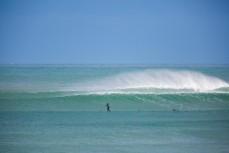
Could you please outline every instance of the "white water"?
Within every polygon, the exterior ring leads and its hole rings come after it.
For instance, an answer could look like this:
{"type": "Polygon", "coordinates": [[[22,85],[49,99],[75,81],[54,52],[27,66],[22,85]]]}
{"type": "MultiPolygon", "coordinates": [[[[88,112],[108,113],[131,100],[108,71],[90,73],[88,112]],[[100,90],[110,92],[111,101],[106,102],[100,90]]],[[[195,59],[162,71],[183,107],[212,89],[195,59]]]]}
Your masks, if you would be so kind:
{"type": "Polygon", "coordinates": [[[149,70],[134,72],[123,73],[101,79],[80,83],[71,88],[75,91],[85,91],[93,93],[109,93],[136,92],[137,89],[140,93],[148,91],[154,89],[153,91],[160,89],[161,90],[181,90],[185,92],[190,90],[194,92],[210,92],[220,88],[225,88],[229,87],[229,85],[227,82],[216,77],[206,75],[202,73],[193,71],[171,70],[164,69],[162,70],[149,70]]]}

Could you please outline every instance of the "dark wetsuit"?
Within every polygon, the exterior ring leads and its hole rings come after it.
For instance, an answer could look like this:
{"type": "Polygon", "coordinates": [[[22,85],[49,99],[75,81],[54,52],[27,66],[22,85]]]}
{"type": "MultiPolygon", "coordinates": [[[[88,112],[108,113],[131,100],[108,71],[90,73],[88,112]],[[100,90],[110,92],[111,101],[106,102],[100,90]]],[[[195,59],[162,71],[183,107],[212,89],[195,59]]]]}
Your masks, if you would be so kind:
{"type": "Polygon", "coordinates": [[[106,105],[107,109],[107,111],[110,111],[110,107],[108,102],[106,105]]]}

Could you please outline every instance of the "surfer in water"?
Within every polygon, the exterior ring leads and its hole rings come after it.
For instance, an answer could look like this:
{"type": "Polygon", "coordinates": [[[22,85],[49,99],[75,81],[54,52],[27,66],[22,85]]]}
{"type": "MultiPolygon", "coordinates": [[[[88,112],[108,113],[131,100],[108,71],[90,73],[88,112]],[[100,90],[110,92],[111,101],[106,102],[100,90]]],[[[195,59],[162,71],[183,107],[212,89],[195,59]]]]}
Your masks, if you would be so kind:
{"type": "Polygon", "coordinates": [[[110,112],[110,108],[109,103],[106,104],[107,110],[109,112],[110,112]]]}

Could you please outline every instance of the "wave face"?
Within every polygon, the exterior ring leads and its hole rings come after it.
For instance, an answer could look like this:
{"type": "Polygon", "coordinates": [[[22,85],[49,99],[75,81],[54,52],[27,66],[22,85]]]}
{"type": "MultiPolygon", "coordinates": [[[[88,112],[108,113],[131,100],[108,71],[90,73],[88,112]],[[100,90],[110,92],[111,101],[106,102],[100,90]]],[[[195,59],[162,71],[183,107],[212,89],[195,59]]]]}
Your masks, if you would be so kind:
{"type": "Polygon", "coordinates": [[[134,111],[138,110],[147,111],[171,111],[173,108],[181,110],[229,110],[229,93],[198,93],[156,94],[99,94],[79,95],[75,95],[74,92],[45,92],[43,93],[0,93],[0,98],[1,104],[0,111],[96,111],[105,110],[105,105],[108,101],[110,103],[112,111],[134,111]]]}
{"type": "MultiPolygon", "coordinates": [[[[149,94],[156,93],[154,94],[167,93],[172,93],[207,92],[227,92],[227,88],[229,87],[228,83],[216,77],[210,76],[204,74],[199,72],[179,70],[170,70],[165,69],[161,70],[148,70],[137,72],[122,73],[114,76],[108,77],[101,79],[90,81],[78,84],[71,88],[72,91],[76,91],[84,93],[86,92],[92,94],[104,94],[108,93],[131,94],[131,93],[136,94],[149,94]]],[[[65,90],[70,90],[69,88],[65,90]]]]}

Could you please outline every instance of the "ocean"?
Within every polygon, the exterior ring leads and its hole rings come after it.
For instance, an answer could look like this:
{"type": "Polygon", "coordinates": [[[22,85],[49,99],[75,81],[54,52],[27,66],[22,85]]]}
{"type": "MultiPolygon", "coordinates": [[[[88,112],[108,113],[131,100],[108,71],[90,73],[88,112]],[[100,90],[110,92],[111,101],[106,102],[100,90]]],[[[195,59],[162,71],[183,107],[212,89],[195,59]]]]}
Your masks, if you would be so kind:
{"type": "Polygon", "coordinates": [[[38,153],[42,152],[67,153],[75,152],[84,153],[124,153],[128,152],[135,153],[147,153],[151,152],[156,153],[225,153],[229,152],[229,65],[17,65],[0,65],[0,152],[9,153],[38,153]],[[107,102],[110,106],[110,112],[105,111],[107,102]]]}

